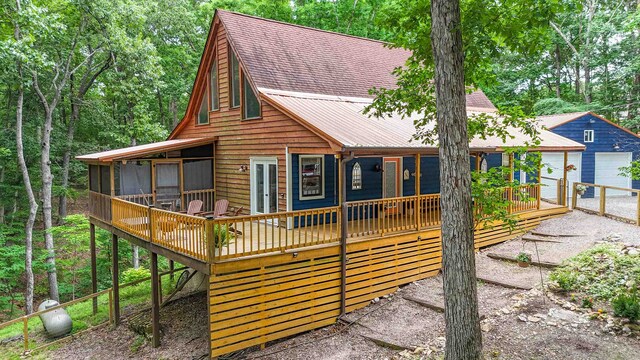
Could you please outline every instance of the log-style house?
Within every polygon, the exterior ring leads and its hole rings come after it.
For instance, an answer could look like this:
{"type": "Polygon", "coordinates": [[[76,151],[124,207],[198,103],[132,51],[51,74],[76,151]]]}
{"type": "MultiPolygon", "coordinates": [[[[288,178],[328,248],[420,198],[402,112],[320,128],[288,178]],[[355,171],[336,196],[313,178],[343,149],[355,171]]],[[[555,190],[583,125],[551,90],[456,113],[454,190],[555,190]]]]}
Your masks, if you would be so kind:
{"type": "MultiPolygon", "coordinates": [[[[211,352],[213,357],[333,323],[342,314],[364,306],[372,299],[394,291],[403,284],[437,274],[441,266],[438,148],[411,141],[415,131],[413,121],[396,116],[380,119],[363,114],[363,109],[372,102],[371,87],[395,87],[394,68],[404,65],[409,52],[388,47],[381,42],[218,10],[214,16],[186,113],[166,141],[77,157],[89,165],[90,214],[93,233],[96,225],[113,233],[113,246],[117,248],[119,237],[151,251],[153,273],[157,275],[158,254],[208,275],[210,316],[211,352]],[[226,199],[230,205],[222,212],[216,207],[226,199]]],[[[507,192],[515,200],[512,210],[519,217],[522,231],[532,228],[542,220],[565,213],[567,207],[542,203],[536,176],[530,177],[521,185],[526,198],[507,192]]],[[[505,147],[525,144],[525,136],[514,130],[512,139],[475,139],[471,141],[472,168],[478,171],[501,161],[505,147]]],[[[544,130],[541,144],[531,151],[554,152],[582,151],[585,146],[544,130]]],[[[516,235],[498,226],[476,230],[476,248],[491,245],[516,235]]],[[[468,112],[494,113],[496,109],[480,90],[467,95],[468,112]]],[[[157,291],[153,291],[154,344],[159,345],[157,291]]],[[[114,277],[118,276],[117,261],[114,261],[114,277]]],[[[117,299],[117,280],[113,287],[117,299]]]]}

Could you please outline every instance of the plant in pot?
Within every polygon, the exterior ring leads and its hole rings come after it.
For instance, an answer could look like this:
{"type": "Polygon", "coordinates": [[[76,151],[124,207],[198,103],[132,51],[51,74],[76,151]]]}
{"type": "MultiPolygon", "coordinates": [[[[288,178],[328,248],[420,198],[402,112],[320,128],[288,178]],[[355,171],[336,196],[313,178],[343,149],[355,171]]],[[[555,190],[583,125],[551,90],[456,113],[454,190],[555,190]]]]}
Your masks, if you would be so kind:
{"type": "Polygon", "coordinates": [[[525,252],[521,252],[516,256],[516,260],[518,264],[518,266],[523,267],[527,267],[530,265],[531,261],[531,255],[525,252]]]}
{"type": "Polygon", "coordinates": [[[576,191],[580,196],[584,195],[587,189],[587,187],[585,185],[579,184],[577,185],[576,186],[576,191]]]}

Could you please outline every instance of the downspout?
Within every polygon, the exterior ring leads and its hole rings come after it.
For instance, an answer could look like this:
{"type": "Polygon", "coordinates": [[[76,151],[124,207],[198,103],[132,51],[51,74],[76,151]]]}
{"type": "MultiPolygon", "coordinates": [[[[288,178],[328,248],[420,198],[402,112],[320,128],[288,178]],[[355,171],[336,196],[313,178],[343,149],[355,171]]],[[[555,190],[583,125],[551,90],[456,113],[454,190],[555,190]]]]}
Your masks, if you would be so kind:
{"type": "Polygon", "coordinates": [[[347,241],[348,219],[348,212],[346,194],[346,164],[355,157],[353,152],[351,152],[346,156],[342,156],[340,159],[340,167],[341,187],[340,191],[341,195],[341,232],[340,230],[341,238],[341,292],[340,317],[344,316],[346,313],[346,267],[348,262],[347,255],[347,241]]]}

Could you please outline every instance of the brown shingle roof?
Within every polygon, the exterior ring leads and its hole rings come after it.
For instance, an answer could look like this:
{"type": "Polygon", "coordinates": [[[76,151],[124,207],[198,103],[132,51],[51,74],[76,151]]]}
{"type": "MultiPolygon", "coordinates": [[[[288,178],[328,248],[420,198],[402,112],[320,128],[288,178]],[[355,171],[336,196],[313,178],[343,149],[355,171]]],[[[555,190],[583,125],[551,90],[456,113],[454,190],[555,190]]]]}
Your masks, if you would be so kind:
{"type": "MultiPolygon", "coordinates": [[[[217,13],[227,32],[230,41],[256,87],[298,92],[355,97],[371,97],[368,92],[373,87],[396,88],[396,79],[391,73],[395,68],[403,66],[410,55],[408,50],[388,47],[384,42],[332,32],[226,11],[218,10],[217,13]]],[[[481,90],[467,95],[467,106],[475,108],[496,109],[481,90]]]]}

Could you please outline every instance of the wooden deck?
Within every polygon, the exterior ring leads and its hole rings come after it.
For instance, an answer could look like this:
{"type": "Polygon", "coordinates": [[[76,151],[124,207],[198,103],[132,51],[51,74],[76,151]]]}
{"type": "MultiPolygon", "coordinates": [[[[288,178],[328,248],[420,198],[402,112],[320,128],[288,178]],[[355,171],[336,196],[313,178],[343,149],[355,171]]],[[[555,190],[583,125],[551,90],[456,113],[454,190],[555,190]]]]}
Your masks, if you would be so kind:
{"type": "MultiPolygon", "coordinates": [[[[324,208],[269,214],[218,218],[213,220],[149,207],[114,197],[111,202],[112,225],[117,228],[142,240],[205,263],[210,263],[251,255],[282,252],[293,249],[339,242],[341,238],[342,209],[336,206],[324,208]]],[[[372,239],[440,228],[440,194],[427,194],[418,196],[348,202],[345,206],[348,221],[346,237],[348,241],[372,239]]],[[[513,212],[518,214],[533,213],[550,209],[565,209],[559,206],[540,202],[536,196],[513,204],[513,212]]],[[[540,194],[536,185],[526,185],[526,189],[534,195],[540,194]]]]}

